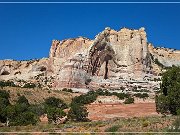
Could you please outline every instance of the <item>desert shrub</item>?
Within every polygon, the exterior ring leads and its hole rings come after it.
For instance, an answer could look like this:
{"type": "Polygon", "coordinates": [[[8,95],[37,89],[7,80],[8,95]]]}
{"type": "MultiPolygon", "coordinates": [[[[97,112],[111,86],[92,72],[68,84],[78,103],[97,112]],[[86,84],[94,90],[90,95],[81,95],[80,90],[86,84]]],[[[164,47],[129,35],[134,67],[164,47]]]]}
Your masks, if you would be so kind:
{"type": "Polygon", "coordinates": [[[71,105],[71,107],[68,113],[68,119],[72,121],[81,122],[79,121],[83,122],[88,121],[87,115],[88,116],[87,108],[81,104],[75,103],[73,102],[71,105]]]}
{"type": "Polygon", "coordinates": [[[72,101],[72,103],[83,104],[81,105],[88,104],[89,104],[95,101],[98,95],[95,93],[95,92],[91,91],[86,94],[74,97],[72,101]]]}
{"type": "Polygon", "coordinates": [[[105,128],[105,132],[117,132],[120,127],[119,125],[115,125],[106,129],[105,128]]]}
{"type": "Polygon", "coordinates": [[[31,106],[28,101],[25,97],[26,96],[20,96],[18,99],[18,100],[15,105],[8,105],[5,110],[5,114],[9,122],[9,125],[14,126],[19,126],[17,125],[24,126],[31,124],[33,125],[35,124],[39,121],[38,116],[37,114],[32,111],[31,110],[30,108],[31,106]]]}
{"type": "Polygon", "coordinates": [[[145,89],[141,89],[141,92],[149,92],[149,90],[145,89]]]}
{"type": "Polygon", "coordinates": [[[2,123],[6,122],[7,118],[6,113],[6,109],[9,104],[10,106],[9,97],[9,93],[8,92],[4,90],[0,90],[0,122],[4,122],[2,123]]]}
{"type": "Polygon", "coordinates": [[[10,97],[8,92],[6,91],[0,91],[0,121],[4,123],[9,123],[10,126],[19,126],[17,125],[23,126],[21,125],[25,126],[31,124],[33,125],[37,123],[39,119],[37,113],[32,111],[30,108],[31,108],[31,106],[25,96],[19,96],[17,102],[13,105],[11,105],[9,101],[9,97],[10,97]]]}
{"type": "Polygon", "coordinates": [[[39,116],[43,115],[45,113],[45,109],[44,104],[40,103],[42,104],[38,104],[32,105],[27,109],[30,111],[38,115],[39,116]]]}
{"type": "Polygon", "coordinates": [[[111,96],[113,94],[111,93],[107,90],[103,90],[99,88],[99,89],[95,91],[91,91],[92,93],[102,96],[111,96]]]}
{"type": "Polygon", "coordinates": [[[169,69],[164,73],[163,72],[162,79],[161,90],[159,94],[156,97],[156,110],[161,113],[170,113],[175,115],[177,114],[177,110],[180,109],[180,67],[177,67],[173,66],[173,67],[169,69]]]}
{"type": "Polygon", "coordinates": [[[35,88],[37,86],[33,83],[24,83],[26,84],[22,87],[25,88],[35,88]]]}
{"type": "Polygon", "coordinates": [[[62,91],[73,93],[72,89],[63,88],[62,91]]]}
{"type": "Polygon", "coordinates": [[[150,96],[146,93],[137,93],[135,94],[134,95],[134,96],[139,98],[143,98],[143,99],[148,97],[150,96]]]}
{"type": "Polygon", "coordinates": [[[2,98],[0,98],[0,122],[5,123],[7,119],[6,113],[6,109],[9,104],[10,104],[8,99],[2,98]]]}
{"type": "Polygon", "coordinates": [[[100,88],[97,90],[93,91],[89,91],[88,94],[95,94],[101,96],[110,96],[111,94],[108,90],[104,89],[104,90],[100,88]]]}
{"type": "Polygon", "coordinates": [[[15,87],[19,87],[13,83],[15,82],[9,81],[0,81],[0,87],[4,87],[8,86],[15,87]]]}
{"type": "Polygon", "coordinates": [[[47,115],[49,123],[53,123],[51,122],[57,123],[59,119],[65,116],[67,114],[62,110],[65,109],[68,107],[66,103],[65,103],[60,99],[54,97],[50,97],[46,99],[45,98],[44,106],[45,104],[44,111],[46,114],[47,112],[47,115]]]}
{"type": "Polygon", "coordinates": [[[61,108],[53,107],[49,107],[45,109],[47,110],[46,111],[48,119],[48,120],[51,124],[52,122],[57,123],[59,119],[65,116],[66,114],[61,108]]]}
{"type": "Polygon", "coordinates": [[[21,112],[21,113],[15,116],[15,117],[10,119],[10,125],[17,126],[19,125],[22,126],[32,125],[30,124],[35,125],[39,120],[36,114],[32,112],[28,111],[24,111],[26,112],[21,112]]]}
{"type": "Polygon", "coordinates": [[[130,95],[126,93],[118,93],[114,92],[111,94],[116,96],[121,100],[122,100],[126,98],[129,98],[130,95]]]}
{"type": "Polygon", "coordinates": [[[0,90],[0,97],[2,98],[6,98],[7,100],[10,96],[8,92],[4,90],[0,90]]]}
{"type": "Polygon", "coordinates": [[[24,96],[19,96],[17,102],[15,103],[22,104],[26,104],[28,107],[30,105],[29,102],[25,96],[23,95],[24,96]]]}
{"type": "Polygon", "coordinates": [[[31,83],[27,83],[22,87],[25,88],[35,88],[37,86],[35,84],[31,83]]]}
{"type": "Polygon", "coordinates": [[[166,96],[162,95],[157,96],[157,94],[155,98],[156,107],[156,111],[162,113],[162,114],[166,114],[168,112],[169,108],[169,104],[166,96]]]}
{"type": "Polygon", "coordinates": [[[134,103],[134,98],[131,97],[127,98],[124,102],[124,104],[130,104],[134,103]]]}
{"type": "Polygon", "coordinates": [[[62,101],[61,99],[53,97],[50,97],[44,100],[46,101],[44,102],[45,106],[52,107],[61,108],[62,109],[66,109],[67,108],[67,104],[62,101]]]}

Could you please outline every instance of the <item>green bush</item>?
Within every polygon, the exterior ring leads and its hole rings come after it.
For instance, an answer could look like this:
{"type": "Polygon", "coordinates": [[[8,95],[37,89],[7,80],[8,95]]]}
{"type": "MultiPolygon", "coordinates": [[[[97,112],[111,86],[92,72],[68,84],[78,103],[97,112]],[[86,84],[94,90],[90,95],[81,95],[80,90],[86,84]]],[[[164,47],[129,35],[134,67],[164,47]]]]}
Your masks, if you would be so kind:
{"type": "Polygon", "coordinates": [[[175,115],[177,114],[177,110],[180,109],[180,67],[177,67],[173,66],[173,67],[168,69],[164,74],[163,72],[162,79],[161,90],[159,94],[156,97],[156,110],[161,113],[170,113],[175,115]]]}
{"type": "Polygon", "coordinates": [[[116,93],[114,92],[111,94],[116,96],[121,100],[122,100],[126,98],[129,98],[130,95],[126,93],[116,93]]]}
{"type": "Polygon", "coordinates": [[[30,111],[38,115],[39,116],[43,115],[44,113],[45,115],[45,109],[44,104],[40,103],[42,104],[38,104],[32,105],[27,109],[30,111]]]}
{"type": "Polygon", "coordinates": [[[14,118],[10,119],[10,125],[16,126],[21,125],[19,126],[23,126],[32,125],[30,124],[35,125],[39,120],[37,116],[37,115],[32,112],[28,111],[24,111],[26,112],[22,112],[16,116],[14,118]]]}
{"type": "Polygon", "coordinates": [[[72,103],[83,104],[81,105],[88,104],[89,104],[95,101],[98,95],[97,96],[96,92],[91,91],[86,94],[74,97],[72,101],[72,103]]]}
{"type": "Polygon", "coordinates": [[[72,121],[83,122],[88,121],[87,115],[88,116],[87,108],[81,104],[76,103],[72,103],[71,106],[71,107],[68,113],[68,119],[72,121]]]}
{"type": "Polygon", "coordinates": [[[47,113],[48,120],[50,123],[55,122],[53,123],[57,123],[59,119],[65,116],[66,114],[61,108],[53,107],[48,107],[46,111],[47,113]]]}
{"type": "Polygon", "coordinates": [[[25,88],[35,88],[37,86],[33,83],[24,83],[26,84],[22,87],[25,88]]]}
{"type": "Polygon", "coordinates": [[[62,91],[73,93],[72,89],[63,88],[62,91]]]}
{"type": "Polygon", "coordinates": [[[105,132],[117,132],[120,127],[119,125],[115,125],[111,127],[110,127],[105,130],[105,132]]]}
{"type": "Polygon", "coordinates": [[[6,113],[6,109],[9,104],[10,106],[9,97],[9,93],[8,92],[4,90],[0,90],[0,122],[4,123],[5,121],[6,123],[7,118],[6,113]]]}
{"type": "Polygon", "coordinates": [[[6,98],[7,100],[10,96],[8,92],[4,90],[0,90],[0,97],[2,98],[6,98]]]}
{"type": "Polygon", "coordinates": [[[33,125],[37,123],[39,119],[38,120],[38,115],[32,111],[31,110],[30,108],[31,106],[28,101],[24,96],[20,96],[22,97],[19,97],[17,103],[14,105],[8,105],[5,110],[5,114],[6,116],[10,126],[19,126],[17,125],[23,126],[21,125],[25,126],[31,124],[33,125]]]}
{"type": "Polygon", "coordinates": [[[19,96],[17,102],[13,105],[11,105],[9,101],[9,97],[10,97],[8,92],[0,90],[0,122],[5,123],[9,123],[10,126],[19,126],[17,125],[23,126],[21,125],[25,126],[31,124],[33,125],[37,123],[39,120],[38,116],[36,111],[33,111],[32,107],[31,106],[25,96],[19,96]]]}
{"type": "Polygon", "coordinates": [[[124,104],[130,104],[134,103],[134,98],[131,97],[127,98],[124,102],[124,104]]]}
{"type": "Polygon", "coordinates": [[[13,83],[15,82],[9,81],[0,81],[0,87],[5,87],[9,86],[14,87],[19,87],[13,83]]]}
{"type": "Polygon", "coordinates": [[[54,107],[58,108],[65,109],[67,108],[67,104],[62,101],[61,99],[53,97],[50,97],[44,100],[46,101],[44,102],[46,106],[50,107],[54,107]]]}
{"type": "Polygon", "coordinates": [[[50,123],[55,122],[53,123],[57,123],[59,119],[65,116],[67,114],[62,110],[65,109],[68,107],[67,104],[66,104],[60,99],[54,97],[50,97],[46,99],[45,98],[44,106],[45,104],[44,110],[47,114],[48,120],[50,123]]]}
{"type": "Polygon", "coordinates": [[[169,108],[169,104],[166,96],[162,95],[157,96],[157,94],[155,98],[156,107],[156,111],[162,113],[162,114],[166,114],[168,112],[169,108]]]}
{"type": "Polygon", "coordinates": [[[30,105],[29,102],[25,96],[23,95],[24,96],[19,96],[17,102],[15,103],[21,104],[25,104],[29,106],[30,105]]]}
{"type": "Polygon", "coordinates": [[[150,96],[146,93],[137,93],[133,95],[136,97],[140,98],[144,98],[142,99],[147,98],[150,96]]]}

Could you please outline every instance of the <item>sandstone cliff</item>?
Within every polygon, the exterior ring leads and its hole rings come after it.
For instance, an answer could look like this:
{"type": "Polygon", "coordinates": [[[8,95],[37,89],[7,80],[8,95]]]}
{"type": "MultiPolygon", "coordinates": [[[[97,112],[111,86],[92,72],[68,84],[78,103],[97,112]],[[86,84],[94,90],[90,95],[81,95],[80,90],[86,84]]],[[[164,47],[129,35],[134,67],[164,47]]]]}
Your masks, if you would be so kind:
{"type": "Polygon", "coordinates": [[[107,27],[107,28],[96,36],[94,40],[92,40],[82,37],[71,39],[62,40],[62,41],[57,40],[53,40],[48,58],[38,60],[24,61],[2,60],[0,62],[0,80],[12,80],[18,82],[18,80],[22,80],[43,84],[44,88],[46,86],[51,87],[57,89],[66,87],[75,88],[97,89],[99,87],[118,90],[121,86],[130,89],[134,87],[135,85],[149,89],[152,89],[159,86],[159,82],[153,82],[154,78],[160,78],[160,73],[162,72],[162,68],[174,65],[180,65],[180,51],[164,48],[156,48],[151,44],[147,42],[147,38],[145,28],[141,28],[138,30],[123,28],[118,31],[116,31],[107,27]]]}

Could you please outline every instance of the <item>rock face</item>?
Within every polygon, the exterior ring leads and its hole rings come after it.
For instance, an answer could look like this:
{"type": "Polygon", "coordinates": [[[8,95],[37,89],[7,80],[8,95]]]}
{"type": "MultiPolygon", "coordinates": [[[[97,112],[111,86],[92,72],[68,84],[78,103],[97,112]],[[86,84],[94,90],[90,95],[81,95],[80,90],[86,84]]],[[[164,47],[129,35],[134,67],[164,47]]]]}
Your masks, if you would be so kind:
{"type": "MultiPolygon", "coordinates": [[[[74,53],[68,58],[69,54],[62,56],[61,55],[58,50],[53,48],[63,48],[65,45],[62,44],[58,46],[54,47],[52,46],[50,53],[50,57],[54,56],[52,54],[58,54],[60,55],[54,55],[57,57],[59,57],[67,59],[63,65],[64,65],[59,72],[55,86],[60,87],[65,87],[88,88],[97,88],[104,85],[108,87],[117,88],[123,84],[122,80],[128,81],[133,80],[140,81],[144,81],[145,79],[144,77],[149,75],[148,74],[151,70],[151,60],[147,42],[146,33],[144,28],[137,30],[131,30],[124,28],[119,31],[117,31],[107,28],[105,30],[97,35],[94,41],[89,40],[83,43],[86,43],[82,49],[77,50],[73,51],[74,53]]],[[[83,44],[75,44],[80,46],[83,44]]],[[[149,76],[152,76],[151,73],[149,76]]]]}
{"type": "MultiPolygon", "coordinates": [[[[92,70],[92,74],[93,76],[95,71],[96,65],[95,67],[96,61],[94,60],[99,59],[99,62],[100,61],[97,69],[97,73],[99,73],[100,69],[100,68],[104,68],[100,71],[103,71],[104,73],[104,79],[110,78],[113,77],[119,78],[119,77],[127,79],[132,78],[142,80],[144,74],[142,73],[145,73],[150,70],[151,61],[149,56],[150,56],[148,49],[146,34],[143,27],[139,30],[131,30],[124,28],[117,32],[108,28],[107,29],[98,35],[91,47],[90,54],[91,64],[92,70]]],[[[101,72],[101,76],[103,73],[101,72]]]]}
{"type": "Polygon", "coordinates": [[[158,87],[158,83],[153,81],[155,77],[156,78],[160,77],[159,75],[162,71],[162,65],[166,67],[174,65],[180,65],[180,51],[170,49],[162,48],[155,48],[152,44],[148,43],[146,35],[145,28],[140,28],[139,30],[135,30],[124,28],[123,27],[120,31],[116,31],[107,27],[105,30],[98,34],[94,40],[92,40],[82,37],[72,39],[68,39],[60,41],[58,40],[53,40],[52,43],[49,55],[49,58],[39,59],[41,60],[25,61],[1,60],[0,63],[0,80],[10,80],[17,81],[20,79],[37,83],[42,83],[46,86],[51,87],[56,89],[63,88],[77,88],[96,89],[100,87],[110,89],[115,89],[117,90],[121,87],[129,88],[133,88],[135,85],[150,89],[158,87]]]}
{"type": "Polygon", "coordinates": [[[180,51],[178,50],[163,48],[161,48],[157,47],[159,48],[154,48],[153,45],[149,44],[149,46],[148,47],[150,52],[154,58],[155,59],[159,59],[157,60],[165,66],[165,67],[169,67],[173,65],[178,66],[180,66],[180,51]]]}

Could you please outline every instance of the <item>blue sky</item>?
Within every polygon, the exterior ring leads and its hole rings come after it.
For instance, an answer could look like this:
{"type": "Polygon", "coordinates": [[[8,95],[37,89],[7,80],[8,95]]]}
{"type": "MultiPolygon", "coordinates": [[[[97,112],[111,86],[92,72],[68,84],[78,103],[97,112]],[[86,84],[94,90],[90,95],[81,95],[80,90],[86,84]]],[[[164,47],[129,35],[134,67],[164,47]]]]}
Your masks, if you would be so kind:
{"type": "Polygon", "coordinates": [[[112,28],[118,30],[123,27],[138,29],[141,27],[145,27],[147,33],[148,41],[152,43],[156,46],[162,46],[170,48],[180,49],[180,4],[4,4],[0,3],[0,59],[10,59],[21,60],[48,57],[50,47],[52,39],[58,39],[60,40],[68,38],[72,38],[82,36],[93,39],[95,35],[102,31],[107,26],[112,28]]]}

